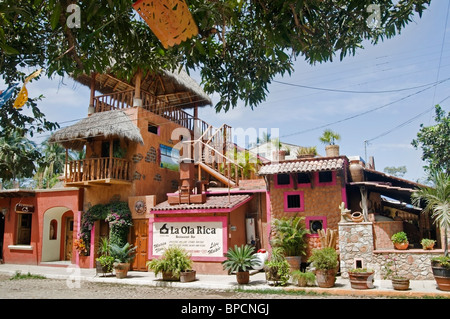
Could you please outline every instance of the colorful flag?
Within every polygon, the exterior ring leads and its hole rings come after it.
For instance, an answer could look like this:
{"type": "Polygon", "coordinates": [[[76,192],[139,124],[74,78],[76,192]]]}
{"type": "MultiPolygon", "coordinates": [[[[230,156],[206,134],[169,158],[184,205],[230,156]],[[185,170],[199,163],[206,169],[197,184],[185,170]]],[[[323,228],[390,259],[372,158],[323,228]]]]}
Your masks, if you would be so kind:
{"type": "Polygon", "coordinates": [[[28,99],[28,92],[26,88],[26,84],[32,79],[36,77],[41,73],[42,69],[39,69],[26,78],[25,78],[23,86],[20,91],[15,101],[13,106],[18,109],[22,108],[28,99]]]}
{"type": "Polygon", "coordinates": [[[1,92],[0,97],[0,107],[1,107],[10,99],[15,87],[19,84],[17,83],[10,85],[5,91],[1,92]]]}

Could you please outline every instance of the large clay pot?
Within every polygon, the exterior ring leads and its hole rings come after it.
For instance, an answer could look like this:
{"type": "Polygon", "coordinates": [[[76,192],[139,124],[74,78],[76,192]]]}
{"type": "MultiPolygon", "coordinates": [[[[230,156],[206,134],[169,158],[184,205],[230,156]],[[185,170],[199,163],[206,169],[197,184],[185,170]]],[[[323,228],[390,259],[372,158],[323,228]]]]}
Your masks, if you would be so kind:
{"type": "Polygon", "coordinates": [[[174,276],[172,272],[170,271],[166,271],[168,272],[162,272],[162,277],[164,281],[179,281],[180,279],[180,277],[174,276]]]}
{"type": "Polygon", "coordinates": [[[336,270],[334,269],[330,269],[328,270],[316,270],[316,280],[319,287],[324,288],[330,288],[334,286],[335,285],[336,275],[336,270]]]}
{"type": "Polygon", "coordinates": [[[450,291],[450,269],[443,267],[442,267],[440,263],[432,260],[431,264],[434,277],[439,289],[445,291],[450,291]]]}
{"type": "Polygon", "coordinates": [[[363,272],[359,273],[353,272],[349,272],[349,277],[352,289],[370,289],[374,288],[373,282],[374,280],[374,272],[363,272]]]}
{"type": "Polygon", "coordinates": [[[350,162],[349,171],[350,169],[350,175],[353,182],[360,182],[364,181],[364,174],[363,167],[358,159],[350,162]]]}
{"type": "Polygon", "coordinates": [[[180,282],[191,282],[195,280],[196,278],[196,271],[194,270],[187,270],[183,272],[180,272],[180,282]]]}

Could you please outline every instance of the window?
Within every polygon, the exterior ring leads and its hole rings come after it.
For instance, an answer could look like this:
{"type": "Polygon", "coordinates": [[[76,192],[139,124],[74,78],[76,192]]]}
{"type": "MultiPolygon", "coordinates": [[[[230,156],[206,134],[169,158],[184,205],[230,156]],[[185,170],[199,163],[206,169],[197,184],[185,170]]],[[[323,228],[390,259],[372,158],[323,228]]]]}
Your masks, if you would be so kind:
{"type": "Polygon", "coordinates": [[[284,210],[287,212],[296,212],[303,211],[304,209],[304,199],[303,192],[285,192],[284,195],[284,210]]]}
{"type": "Polygon", "coordinates": [[[308,173],[298,173],[297,176],[297,182],[298,186],[302,187],[309,186],[310,186],[311,181],[310,174],[308,173]]]}
{"type": "Polygon", "coordinates": [[[179,169],[179,150],[166,145],[160,144],[160,167],[162,168],[166,168],[172,170],[178,171],[179,169]]]}
{"type": "Polygon", "coordinates": [[[334,171],[322,171],[317,173],[317,184],[321,186],[334,185],[336,182],[336,172],[334,171]]]}
{"type": "Polygon", "coordinates": [[[279,174],[275,175],[275,187],[278,188],[287,188],[292,187],[292,182],[289,174],[279,174]]]}
{"type": "Polygon", "coordinates": [[[30,245],[31,241],[31,230],[32,218],[32,214],[28,214],[20,213],[18,215],[17,213],[18,219],[18,226],[17,239],[16,244],[19,245],[30,245]]]}
{"type": "Polygon", "coordinates": [[[151,123],[148,123],[148,132],[154,134],[158,135],[159,131],[159,127],[151,123]]]}
{"type": "Polygon", "coordinates": [[[305,224],[307,228],[310,232],[307,237],[318,237],[318,231],[322,229],[325,230],[327,227],[327,223],[326,216],[307,216],[305,219],[305,224]]]}

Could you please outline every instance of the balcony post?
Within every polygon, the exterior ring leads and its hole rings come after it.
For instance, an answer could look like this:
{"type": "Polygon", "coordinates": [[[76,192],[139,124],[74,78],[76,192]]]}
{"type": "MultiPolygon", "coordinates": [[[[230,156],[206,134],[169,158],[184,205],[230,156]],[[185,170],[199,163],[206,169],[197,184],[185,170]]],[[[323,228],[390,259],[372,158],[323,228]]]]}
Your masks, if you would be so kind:
{"type": "Polygon", "coordinates": [[[92,72],[91,74],[90,93],[90,100],[88,110],[88,116],[92,115],[95,111],[94,105],[95,91],[95,83],[96,73],[92,72]]]}
{"type": "Polygon", "coordinates": [[[113,161],[112,163],[113,155],[113,140],[111,137],[110,141],[109,158],[108,176],[108,178],[110,178],[112,177],[112,167],[113,161]]]}
{"type": "Polygon", "coordinates": [[[141,82],[142,72],[140,68],[138,68],[138,70],[136,74],[135,87],[135,94],[133,101],[133,107],[142,107],[141,90],[141,82]]]}

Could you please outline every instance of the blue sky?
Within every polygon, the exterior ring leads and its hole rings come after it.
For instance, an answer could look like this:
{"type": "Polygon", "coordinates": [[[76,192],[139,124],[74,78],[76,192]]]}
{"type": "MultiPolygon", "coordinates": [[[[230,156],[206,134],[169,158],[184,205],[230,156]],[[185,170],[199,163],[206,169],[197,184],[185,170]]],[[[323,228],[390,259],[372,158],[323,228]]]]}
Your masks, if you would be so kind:
{"type": "MultiPolygon", "coordinates": [[[[318,139],[326,127],[342,135],[339,142],[341,154],[349,156],[374,156],[376,169],[382,171],[387,166],[407,166],[407,173],[404,178],[412,180],[422,179],[424,175],[420,150],[415,150],[411,145],[422,123],[426,126],[434,124],[434,105],[447,98],[450,94],[450,75],[450,20],[445,31],[446,19],[449,5],[448,1],[434,0],[421,18],[416,17],[400,35],[374,46],[368,43],[352,57],[347,56],[343,61],[335,61],[311,66],[299,57],[295,64],[295,70],[291,76],[277,77],[269,87],[267,100],[252,110],[242,104],[227,113],[216,113],[212,107],[200,108],[199,117],[217,127],[225,123],[235,128],[249,129],[254,128],[258,133],[266,130],[274,136],[278,130],[281,141],[304,146],[316,146],[320,154],[325,154],[324,146],[318,139]],[[353,93],[335,92],[330,90],[366,92],[395,91],[388,93],[353,93]],[[435,87],[427,85],[438,81],[444,81],[435,87]],[[317,89],[298,87],[298,85],[312,87],[317,89]]],[[[42,94],[46,97],[39,105],[49,120],[60,122],[72,121],[62,126],[73,124],[73,120],[86,117],[89,100],[89,90],[69,79],[48,79],[44,77],[27,85],[29,95],[33,97],[42,94]]],[[[447,112],[450,108],[450,98],[440,104],[447,112]]],[[[35,139],[39,144],[49,134],[35,139]]],[[[193,78],[200,82],[200,76],[193,74],[193,78]]],[[[218,96],[212,95],[213,103],[218,96]]]]}

